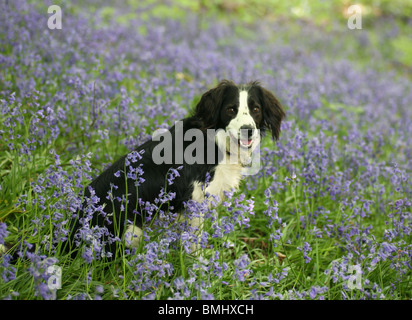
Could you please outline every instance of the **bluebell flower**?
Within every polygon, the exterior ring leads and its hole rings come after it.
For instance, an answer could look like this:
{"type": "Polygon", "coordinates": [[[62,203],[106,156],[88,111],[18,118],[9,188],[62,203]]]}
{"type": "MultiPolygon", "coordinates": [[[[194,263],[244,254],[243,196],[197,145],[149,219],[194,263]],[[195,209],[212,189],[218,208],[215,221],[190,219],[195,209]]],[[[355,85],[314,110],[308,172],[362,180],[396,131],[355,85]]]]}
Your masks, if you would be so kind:
{"type": "Polygon", "coordinates": [[[309,252],[312,251],[312,248],[308,242],[304,242],[304,244],[303,248],[299,246],[298,245],[297,250],[301,251],[303,254],[304,260],[305,258],[305,263],[309,263],[311,260],[311,259],[308,255],[309,252]]]}
{"type": "Polygon", "coordinates": [[[16,269],[11,262],[12,258],[12,256],[8,254],[6,254],[1,257],[0,262],[0,269],[2,278],[5,284],[6,283],[16,278],[16,269]]]}
{"type": "Polygon", "coordinates": [[[4,239],[8,236],[9,232],[7,229],[7,227],[6,223],[1,222],[0,225],[0,244],[3,244],[4,246],[4,239]]]}

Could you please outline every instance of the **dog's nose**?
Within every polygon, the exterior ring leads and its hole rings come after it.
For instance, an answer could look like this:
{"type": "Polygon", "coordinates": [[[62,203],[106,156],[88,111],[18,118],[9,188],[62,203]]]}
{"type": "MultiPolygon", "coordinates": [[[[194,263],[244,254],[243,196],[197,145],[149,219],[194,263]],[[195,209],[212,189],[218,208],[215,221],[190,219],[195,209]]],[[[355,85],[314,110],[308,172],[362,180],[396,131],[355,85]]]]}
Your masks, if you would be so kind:
{"type": "Polygon", "coordinates": [[[252,138],[254,129],[251,125],[244,125],[240,127],[240,136],[243,137],[247,137],[248,139],[252,138]]]}

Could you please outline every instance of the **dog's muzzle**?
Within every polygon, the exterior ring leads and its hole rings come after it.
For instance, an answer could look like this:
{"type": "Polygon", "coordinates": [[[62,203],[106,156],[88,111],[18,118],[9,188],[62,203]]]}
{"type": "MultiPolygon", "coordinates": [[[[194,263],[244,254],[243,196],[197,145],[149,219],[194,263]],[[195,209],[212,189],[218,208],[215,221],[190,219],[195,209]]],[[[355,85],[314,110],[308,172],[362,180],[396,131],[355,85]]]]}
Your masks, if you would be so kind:
{"type": "Polygon", "coordinates": [[[239,142],[240,146],[249,148],[252,146],[255,128],[249,125],[243,125],[240,129],[239,142]]]}

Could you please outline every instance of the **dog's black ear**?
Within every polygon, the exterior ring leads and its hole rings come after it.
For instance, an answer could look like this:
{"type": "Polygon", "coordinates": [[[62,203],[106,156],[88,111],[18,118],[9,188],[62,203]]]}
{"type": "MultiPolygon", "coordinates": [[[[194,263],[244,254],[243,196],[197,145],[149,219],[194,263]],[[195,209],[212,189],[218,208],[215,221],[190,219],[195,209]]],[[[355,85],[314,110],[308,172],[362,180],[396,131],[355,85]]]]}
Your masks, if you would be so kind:
{"type": "Polygon", "coordinates": [[[259,86],[261,96],[261,100],[263,104],[263,117],[262,121],[261,130],[265,131],[265,129],[269,129],[272,134],[272,138],[278,140],[280,135],[280,128],[282,120],[285,116],[285,112],[281,104],[275,96],[269,91],[263,87],[259,86]]]}
{"type": "Polygon", "coordinates": [[[235,86],[234,82],[227,80],[223,80],[214,88],[209,90],[203,94],[199,102],[196,107],[194,116],[198,118],[201,122],[202,129],[206,129],[216,127],[219,121],[220,111],[221,106],[223,102],[224,93],[229,86],[235,86]]]}

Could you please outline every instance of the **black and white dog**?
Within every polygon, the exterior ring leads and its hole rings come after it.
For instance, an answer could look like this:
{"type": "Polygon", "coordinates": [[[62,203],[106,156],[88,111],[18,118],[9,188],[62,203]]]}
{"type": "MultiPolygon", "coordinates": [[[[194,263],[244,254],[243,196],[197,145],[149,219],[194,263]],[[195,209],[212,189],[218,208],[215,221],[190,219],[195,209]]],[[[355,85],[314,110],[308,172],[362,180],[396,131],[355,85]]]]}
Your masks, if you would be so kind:
{"type": "MultiPolygon", "coordinates": [[[[117,223],[108,223],[103,214],[95,214],[91,223],[107,227],[113,234],[115,226],[119,237],[125,237],[130,247],[138,247],[142,237],[142,229],[145,219],[143,204],[149,202],[153,203],[165,186],[175,196],[166,204],[175,212],[182,211],[186,201],[193,200],[201,202],[209,195],[223,198],[224,191],[230,191],[238,187],[242,177],[242,171],[250,162],[249,158],[260,142],[261,136],[265,131],[270,130],[274,139],[279,139],[281,122],[285,115],[283,108],[275,96],[255,81],[244,85],[237,85],[231,81],[223,80],[216,87],[204,93],[196,107],[193,115],[174,125],[170,130],[151,139],[137,148],[132,158],[128,154],[122,157],[95,179],[85,191],[85,196],[97,196],[104,212],[117,223]],[[175,173],[173,184],[166,183],[171,171],[175,173]],[[193,138],[199,137],[197,144],[193,147],[193,138]],[[191,132],[188,139],[187,134],[191,132]],[[164,148],[160,148],[163,143],[164,148]]],[[[192,226],[201,229],[202,216],[189,220],[192,226]]],[[[80,227],[77,221],[75,229],[80,227]]]]}
{"type": "MultiPolygon", "coordinates": [[[[122,157],[91,182],[84,195],[94,201],[94,207],[99,207],[101,212],[94,212],[92,218],[86,222],[106,228],[110,233],[126,241],[128,247],[138,247],[143,235],[142,229],[145,223],[145,204],[154,202],[164,187],[175,196],[164,204],[174,212],[181,212],[184,208],[185,203],[191,200],[201,202],[209,196],[216,196],[223,200],[224,192],[238,188],[244,170],[250,164],[252,152],[258,148],[262,136],[266,130],[271,131],[273,139],[279,139],[281,122],[285,115],[283,108],[275,96],[255,81],[244,85],[237,85],[231,81],[223,80],[216,87],[203,94],[192,115],[177,123],[167,131],[152,138],[140,146],[133,152],[122,157]],[[174,182],[168,183],[170,173],[174,173],[174,182]]],[[[74,249],[73,242],[77,240],[75,235],[85,222],[85,210],[81,210],[73,221],[71,233],[70,247],[74,249]]],[[[190,225],[200,233],[202,226],[202,217],[190,218],[190,225]]],[[[106,250],[113,251],[109,244],[106,250]]]]}

